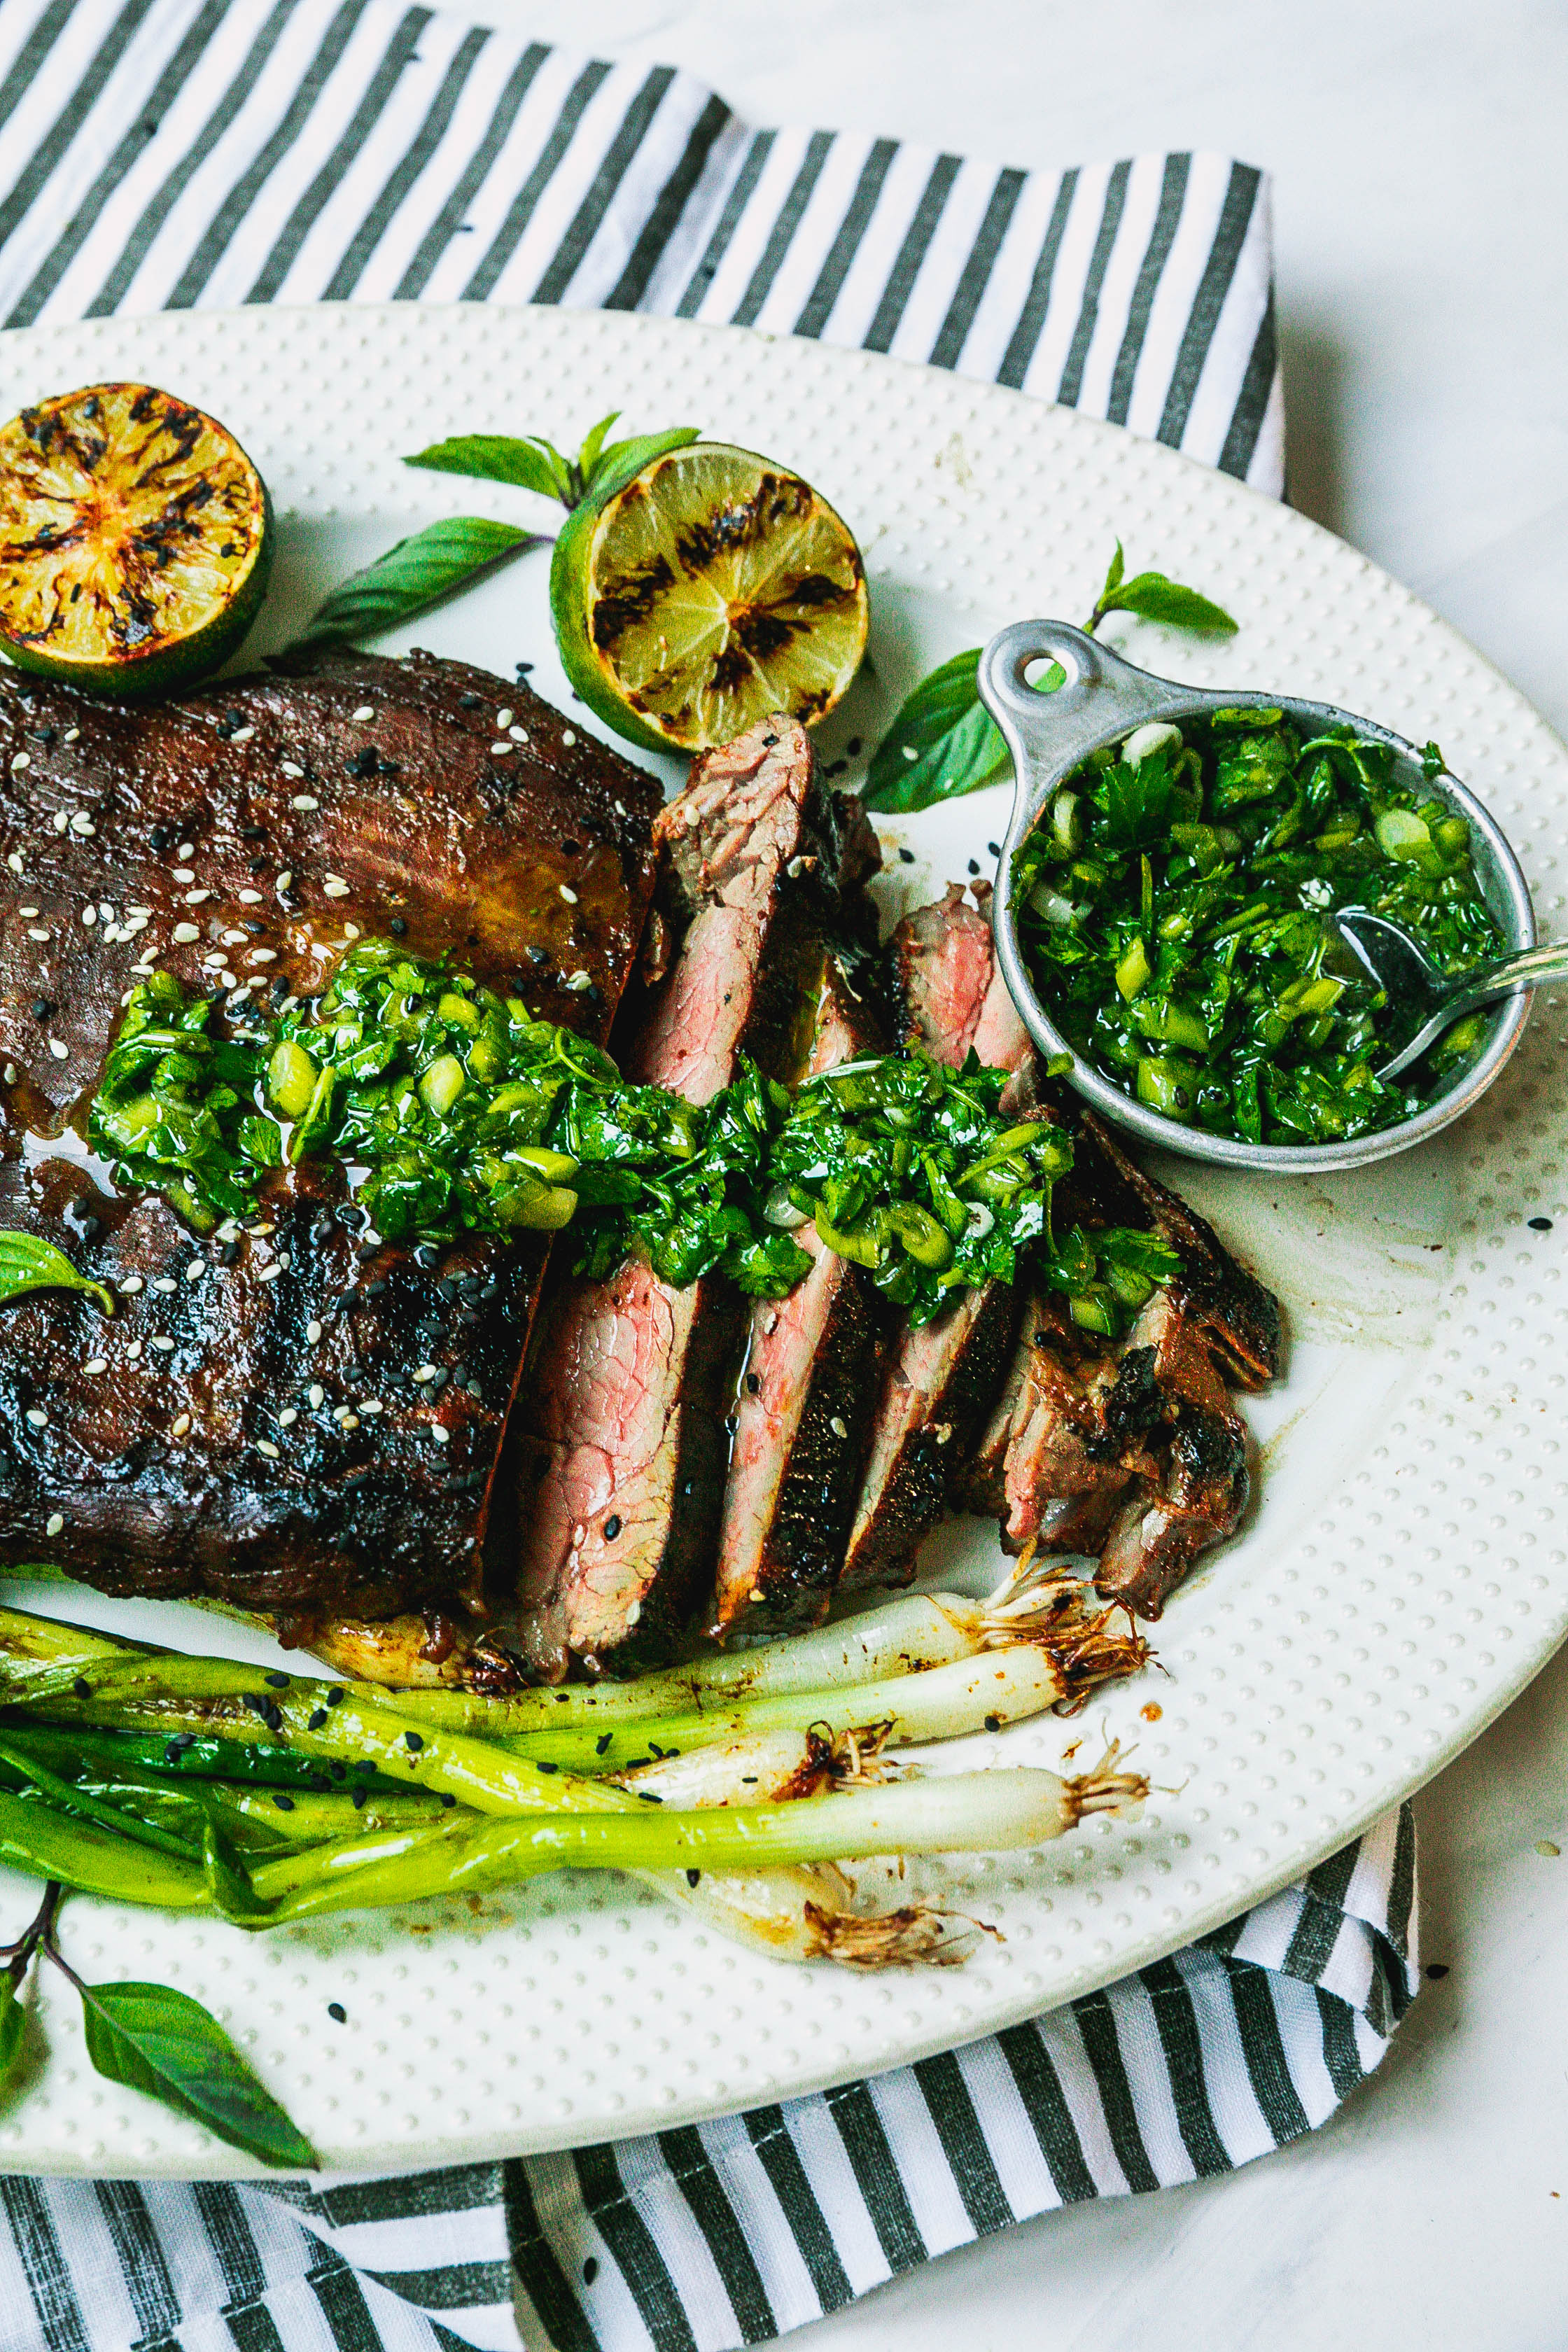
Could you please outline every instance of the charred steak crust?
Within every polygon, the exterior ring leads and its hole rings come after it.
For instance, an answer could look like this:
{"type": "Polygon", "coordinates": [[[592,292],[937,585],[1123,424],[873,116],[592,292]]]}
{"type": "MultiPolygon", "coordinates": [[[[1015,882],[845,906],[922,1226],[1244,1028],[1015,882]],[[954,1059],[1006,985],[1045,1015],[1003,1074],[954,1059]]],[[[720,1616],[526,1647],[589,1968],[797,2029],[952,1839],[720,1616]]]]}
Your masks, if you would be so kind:
{"type": "Polygon", "coordinates": [[[136,961],[145,954],[198,991],[255,977],[275,993],[314,993],[350,936],[395,930],[417,956],[448,955],[480,979],[602,1040],[624,985],[651,898],[655,783],[527,691],[470,667],[416,654],[405,661],[337,656],[291,677],[240,678],[150,709],[92,702],[39,682],[0,673],[0,1058],[18,1073],[0,1092],[0,1225],[41,1234],[119,1295],[111,1318],[77,1293],[33,1293],[0,1310],[0,1560],[47,1559],[114,1592],[211,1596],[250,1608],[371,1615],[477,1599],[482,1568],[504,1572],[513,1540],[510,1508],[489,1518],[499,1449],[542,1268],[543,1246],[472,1235],[448,1247],[370,1246],[336,1168],[320,1161],[268,1178],[252,1229],[229,1244],[193,1236],[159,1195],[120,1197],[66,1122],[89,1100],[136,961]],[[509,706],[525,741],[498,728],[509,706]]]}

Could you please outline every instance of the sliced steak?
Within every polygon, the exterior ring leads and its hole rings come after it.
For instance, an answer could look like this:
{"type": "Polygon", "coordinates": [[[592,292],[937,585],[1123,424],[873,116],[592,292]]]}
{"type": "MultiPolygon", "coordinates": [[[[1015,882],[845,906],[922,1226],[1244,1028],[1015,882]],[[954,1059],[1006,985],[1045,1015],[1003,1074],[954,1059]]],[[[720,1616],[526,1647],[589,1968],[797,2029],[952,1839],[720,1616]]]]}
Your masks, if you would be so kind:
{"type": "Polygon", "coordinates": [[[214,1598],[298,1617],[475,1602],[484,1570],[509,1577],[511,1513],[489,1511],[500,1438],[543,1265],[543,1246],[473,1235],[439,1249],[367,1244],[340,1168],[320,1160],[268,1178],[258,1219],[236,1244],[195,1238],[159,1194],[120,1194],[80,1137],[135,962],[149,954],[188,986],[314,994],[352,938],[395,928],[414,954],[451,959],[547,1016],[604,1037],[635,953],[652,890],[652,782],[527,692],[467,666],[415,655],[406,661],[333,657],[298,676],[229,680],[157,708],[114,706],[0,671],[0,1225],[41,1235],[118,1294],[111,1318],[81,1293],[36,1291],[0,1308],[0,1561],[50,1560],[111,1592],[214,1598]],[[525,722],[527,743],[495,752],[499,704],[525,722]]]}
{"type": "MultiPolygon", "coordinates": [[[[816,1623],[826,1615],[839,1572],[875,1411],[889,1318],[868,1272],[824,1247],[809,1224],[795,1236],[813,1261],[810,1273],[783,1299],[756,1301],[752,1307],[747,1349],[733,1406],[733,1439],[720,1538],[717,1578],[707,1629],[719,1640],[734,1632],[777,1633],[816,1623]]],[[[836,958],[829,957],[819,998],[811,1075],[880,1048],[879,1025],[836,958]]]]}
{"type": "MultiPolygon", "coordinates": [[[[891,1348],[840,1580],[842,1589],[905,1583],[913,1576],[917,1546],[939,1521],[1006,1370],[1018,1320],[1017,1286],[995,1280],[963,1293],[930,1324],[902,1330],[891,1348]]],[[[939,905],[917,910],[899,924],[889,949],[903,1039],[952,1067],[960,1067],[972,1049],[984,1065],[1014,1073],[1004,1098],[1009,1108],[1030,1098],[1035,1079],[1032,1046],[994,959],[985,886],[975,886],[973,906],[956,884],[939,905]]]]}
{"type": "MultiPolygon", "coordinates": [[[[534,1442],[521,1475],[522,1566],[515,1640],[530,1671],[559,1678],[574,1654],[596,1661],[631,1644],[637,1654],[658,1654],[686,1624],[700,1574],[711,1567],[727,1465],[726,1386],[744,1328],[745,1303],[716,1276],[678,1292],[643,1267],[628,1265],[608,1282],[567,1281],[548,1303],[527,1385],[526,1426],[534,1442]]],[[[661,905],[679,946],[662,981],[642,986],[616,1040],[627,1076],[706,1102],[731,1080],[742,1053],[781,1080],[797,1076],[805,1059],[841,843],[835,811],[816,784],[810,743],[795,722],[778,716],[696,763],[683,793],[658,819],[661,905]]]]}

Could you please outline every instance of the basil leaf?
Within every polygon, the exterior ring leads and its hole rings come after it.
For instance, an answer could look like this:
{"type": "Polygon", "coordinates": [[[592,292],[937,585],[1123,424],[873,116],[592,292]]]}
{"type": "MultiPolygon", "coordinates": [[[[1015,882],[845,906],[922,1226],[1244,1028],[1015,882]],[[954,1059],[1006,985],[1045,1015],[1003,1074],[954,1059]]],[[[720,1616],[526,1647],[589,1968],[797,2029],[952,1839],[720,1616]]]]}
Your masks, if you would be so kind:
{"type": "Polygon", "coordinates": [[[100,1300],[105,1313],[112,1313],[113,1298],[106,1286],[80,1274],[58,1248],[42,1239],[18,1231],[0,1229],[0,1304],[36,1288],[58,1287],[89,1292],[100,1300]]]}
{"type": "Polygon", "coordinates": [[[1008,758],[1003,739],[977,698],[978,648],[955,656],[927,676],[906,699],[871,761],[863,796],[867,807],[885,813],[911,813],[995,781],[1007,771],[1008,758]]]}
{"type": "Polygon", "coordinates": [[[337,641],[355,643],[393,627],[468,584],[489,568],[544,542],[542,536],[506,523],[479,517],[456,517],[435,522],[395,545],[364,570],[342,583],[320,605],[295,646],[337,641]]]}
{"type": "Polygon", "coordinates": [[[1121,544],[1119,539],[1114,542],[1114,551],[1097,609],[1102,611],[1108,608],[1107,601],[1121,584],[1124,574],[1124,555],[1121,544]]]}
{"type": "Polygon", "coordinates": [[[574,502],[574,467],[547,440],[481,434],[451,437],[404,459],[409,466],[506,483],[570,505],[574,502]]]}
{"type": "Polygon", "coordinates": [[[620,411],[608,413],[591,428],[580,446],[576,462],[579,479],[585,483],[591,480],[604,447],[605,439],[609,427],[617,420],[620,411]]]}
{"type": "Polygon", "coordinates": [[[0,2087],[9,2080],[20,2054],[25,2028],[26,2014],[20,1997],[20,1980],[7,1969],[0,1977],[0,2087]]]}
{"type": "Polygon", "coordinates": [[[184,1992],[154,1983],[129,1981],[92,1986],[80,1983],[88,2051],[95,2069],[105,2078],[142,2091],[267,2164],[297,2169],[319,2169],[320,2158],[209,2012],[184,1992]]]}
{"type": "Polygon", "coordinates": [[[1162,574],[1151,571],[1112,585],[1108,578],[1107,589],[1096,609],[1096,622],[1111,611],[1127,611],[1142,618],[1166,625],[1201,633],[1234,634],[1239,625],[1228,613],[1195,590],[1180,585],[1162,574]]]}

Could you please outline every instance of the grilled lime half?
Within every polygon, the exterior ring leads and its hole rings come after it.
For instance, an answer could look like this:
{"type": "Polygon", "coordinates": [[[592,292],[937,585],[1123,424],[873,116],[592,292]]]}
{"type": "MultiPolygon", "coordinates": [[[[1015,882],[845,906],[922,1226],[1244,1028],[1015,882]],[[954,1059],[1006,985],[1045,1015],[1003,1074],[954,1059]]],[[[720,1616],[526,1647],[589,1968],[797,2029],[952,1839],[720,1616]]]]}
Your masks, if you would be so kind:
{"type": "Polygon", "coordinates": [[[851,682],[866,648],[868,603],[864,567],[854,538],[837,512],[804,479],[763,457],[732,446],[699,442],[658,457],[635,472],[611,467],[569,517],[557,542],[552,568],[552,609],[564,667],[579,696],[607,725],[647,750],[696,751],[728,740],[772,711],[782,709],[808,723],[830,711],[851,682]]]}
{"type": "Polygon", "coordinates": [[[0,646],[21,667],[118,699],[165,692],[210,674],[237,649],[261,605],[272,557],[271,504],[259,473],[225,427],[193,406],[151,385],[109,383],[61,394],[23,411],[0,430],[0,646]]]}

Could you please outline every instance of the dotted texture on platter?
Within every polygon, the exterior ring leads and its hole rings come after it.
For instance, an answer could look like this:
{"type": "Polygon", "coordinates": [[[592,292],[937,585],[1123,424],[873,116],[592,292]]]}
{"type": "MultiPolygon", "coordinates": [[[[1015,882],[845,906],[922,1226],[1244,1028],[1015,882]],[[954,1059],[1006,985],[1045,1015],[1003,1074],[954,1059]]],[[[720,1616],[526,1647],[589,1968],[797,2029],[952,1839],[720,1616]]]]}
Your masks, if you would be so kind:
{"type": "MultiPolygon", "coordinates": [[[[331,2167],[416,2167],[631,2134],[848,2079],[975,2037],[1148,1963],[1303,1873],[1454,1756],[1531,1676],[1568,1629],[1568,1558],[1563,1544],[1568,1136],[1560,1012],[1546,1002],[1496,1089],[1397,1181],[1430,1197],[1421,1289],[1395,1339],[1342,1316],[1338,1336],[1302,1346],[1278,1408],[1280,1507],[1267,1454],[1258,1520],[1172,1603],[1156,1639],[1167,1672],[1110,1692],[1074,1724],[1049,1718],[945,1754],[942,1763],[1090,1761],[1105,1731],[1132,1741],[1161,1791],[1137,1822],[1100,1822],[1037,1854],[922,1865],[913,1883],[1000,1927],[964,1969],[871,1977],[764,1963],[623,1880],[557,1877],[482,1902],[351,1917],[263,1936],[80,1899],[68,1906],[67,1947],[85,1976],[171,1978],[222,2017],[331,2167]]],[[[270,481],[282,532],[319,547],[377,521],[468,510],[543,520],[519,493],[402,468],[400,455],[456,431],[544,429],[564,444],[611,406],[636,430],[685,419],[796,467],[849,519],[863,545],[889,670],[923,629],[947,653],[1019,616],[1083,613],[1117,534],[1135,561],[1203,585],[1247,620],[1238,638],[1215,647],[1142,629],[1132,657],[1198,681],[1272,687],[1341,703],[1442,747],[1517,845],[1545,932],[1563,927],[1568,755],[1516,692],[1415,598],[1311,523],[1156,446],[1011,394],[856,352],[623,316],[404,307],[164,315],[7,337],[6,408],[83,381],[136,377],[164,384],[223,417],[270,481]]],[[[247,2161],[89,2068],[68,1987],[43,1984],[21,2090],[0,2117],[0,2168],[120,2175],[246,2173],[247,2161]]],[[[1259,1269],[1292,1295],[1286,1258],[1351,1243],[1382,1266],[1352,1179],[1330,1201],[1282,1185],[1259,1269]]],[[[895,829],[940,869],[959,843],[999,834],[994,798],[895,829]]],[[[941,1559],[979,1590],[1002,1565],[989,1529],[945,1534],[941,1559]]],[[[1,1917],[27,1916],[32,1890],[0,1873],[1,1917]]]]}

